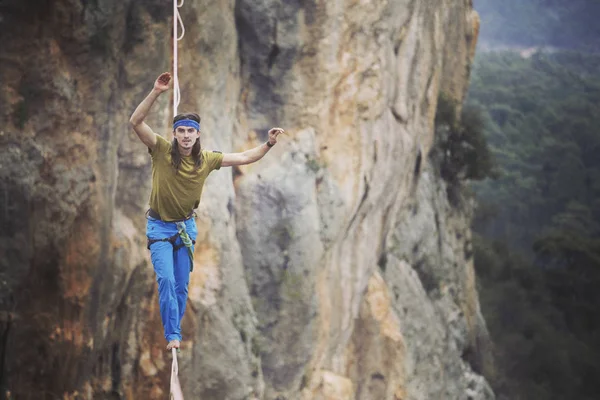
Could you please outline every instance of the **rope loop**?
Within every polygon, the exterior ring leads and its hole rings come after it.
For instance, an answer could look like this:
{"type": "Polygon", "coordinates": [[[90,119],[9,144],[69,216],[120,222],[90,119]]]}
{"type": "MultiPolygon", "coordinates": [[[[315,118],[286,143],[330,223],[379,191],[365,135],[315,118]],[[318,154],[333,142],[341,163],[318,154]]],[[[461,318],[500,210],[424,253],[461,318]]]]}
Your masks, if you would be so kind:
{"type": "Polygon", "coordinates": [[[173,105],[173,116],[176,116],[181,97],[178,75],[178,41],[182,40],[185,34],[185,28],[178,9],[184,5],[184,0],[179,1],[177,0],[173,0],[173,79],[174,94],[173,105]],[[181,35],[178,35],[178,28],[181,27],[181,35]]]}

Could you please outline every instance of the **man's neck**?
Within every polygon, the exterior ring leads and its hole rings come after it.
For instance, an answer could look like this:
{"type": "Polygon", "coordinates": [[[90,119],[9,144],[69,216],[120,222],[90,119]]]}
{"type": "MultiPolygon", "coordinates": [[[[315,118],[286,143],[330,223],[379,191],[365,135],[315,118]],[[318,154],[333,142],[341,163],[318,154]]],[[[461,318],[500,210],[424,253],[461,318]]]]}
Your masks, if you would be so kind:
{"type": "Polygon", "coordinates": [[[192,149],[183,149],[180,145],[179,147],[179,152],[181,156],[190,156],[192,152],[192,149]]]}

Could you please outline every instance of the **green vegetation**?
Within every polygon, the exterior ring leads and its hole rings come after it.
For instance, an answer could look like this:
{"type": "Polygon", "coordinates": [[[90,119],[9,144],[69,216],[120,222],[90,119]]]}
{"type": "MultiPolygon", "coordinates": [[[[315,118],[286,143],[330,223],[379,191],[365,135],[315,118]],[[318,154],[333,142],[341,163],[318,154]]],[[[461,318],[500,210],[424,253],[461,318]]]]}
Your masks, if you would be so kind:
{"type": "Polygon", "coordinates": [[[463,183],[469,180],[481,180],[496,175],[494,162],[484,134],[484,126],[481,112],[474,107],[464,107],[459,115],[456,102],[442,93],[438,100],[435,119],[435,144],[430,153],[430,157],[439,170],[441,176],[447,183],[447,194],[449,199],[453,204],[457,205],[466,193],[463,183]]]}
{"type": "Polygon", "coordinates": [[[314,173],[318,172],[322,169],[327,167],[326,163],[311,157],[307,157],[306,164],[307,168],[314,173]]]}
{"type": "Polygon", "coordinates": [[[464,107],[458,119],[456,103],[443,94],[439,97],[435,120],[436,132],[436,142],[435,151],[439,152],[441,172],[442,176],[447,182],[455,184],[462,180],[479,180],[495,176],[494,165],[484,134],[484,127],[480,111],[473,107],[464,107]]]}
{"type": "Polygon", "coordinates": [[[480,13],[482,21],[481,28],[481,41],[486,44],[521,46],[545,46],[578,49],[600,50],[600,24],[596,23],[600,15],[600,2],[592,0],[474,0],[474,7],[480,13]]]}
{"type": "Polygon", "coordinates": [[[488,209],[493,209],[497,215],[486,226],[486,235],[508,241],[510,245],[519,246],[525,250],[530,250],[534,240],[543,230],[552,227],[552,219],[565,210],[569,203],[579,204],[589,209],[591,219],[600,220],[600,157],[596,157],[600,144],[598,129],[600,125],[600,56],[571,53],[536,54],[527,60],[514,53],[501,53],[478,55],[473,71],[468,104],[478,107],[483,114],[488,138],[494,156],[503,171],[497,180],[475,185],[478,194],[488,209]]]}
{"type": "Polygon", "coordinates": [[[600,56],[569,52],[538,54],[526,59],[514,53],[501,52],[478,55],[474,66],[468,104],[481,110],[487,137],[501,173],[496,179],[472,184],[480,205],[474,223],[475,236],[474,247],[482,308],[497,350],[498,376],[490,378],[499,399],[570,399],[593,400],[600,396],[600,320],[597,313],[600,308],[600,221],[600,131],[600,56]]]}
{"type": "Polygon", "coordinates": [[[599,386],[596,382],[598,353],[584,338],[574,332],[568,321],[570,315],[558,302],[550,285],[559,284],[547,272],[511,251],[505,244],[490,241],[474,235],[475,260],[478,276],[481,307],[494,343],[494,355],[498,371],[496,376],[489,377],[498,400],[527,400],[532,399],[555,400],[574,399],[591,400],[597,398],[599,386]]]}

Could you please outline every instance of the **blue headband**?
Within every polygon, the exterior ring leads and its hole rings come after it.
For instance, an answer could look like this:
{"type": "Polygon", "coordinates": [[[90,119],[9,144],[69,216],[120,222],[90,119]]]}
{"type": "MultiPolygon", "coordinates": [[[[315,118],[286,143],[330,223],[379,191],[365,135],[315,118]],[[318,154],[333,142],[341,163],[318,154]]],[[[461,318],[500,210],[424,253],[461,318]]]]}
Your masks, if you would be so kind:
{"type": "Polygon", "coordinates": [[[178,121],[173,124],[173,130],[175,130],[180,126],[192,127],[199,131],[200,131],[200,124],[197,122],[193,120],[189,119],[183,119],[178,121]]]}

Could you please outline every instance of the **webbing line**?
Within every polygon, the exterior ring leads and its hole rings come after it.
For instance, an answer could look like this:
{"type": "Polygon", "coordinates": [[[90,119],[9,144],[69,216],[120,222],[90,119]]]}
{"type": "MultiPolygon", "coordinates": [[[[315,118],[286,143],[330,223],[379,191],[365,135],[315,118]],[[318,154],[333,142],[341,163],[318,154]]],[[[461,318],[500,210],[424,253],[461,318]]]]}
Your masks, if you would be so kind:
{"type": "MultiPolygon", "coordinates": [[[[184,0],[179,3],[178,0],[173,0],[173,75],[174,79],[173,83],[174,87],[173,116],[177,115],[178,106],[180,101],[180,90],[178,76],[178,41],[184,38],[185,30],[178,8],[182,7],[184,0]],[[178,26],[181,25],[181,36],[178,35],[178,26]]],[[[173,358],[171,371],[170,390],[170,400],[184,400],[178,376],[177,349],[172,348],[172,356],[173,358]]]]}
{"type": "Polygon", "coordinates": [[[172,348],[172,356],[173,358],[171,371],[170,392],[170,400],[184,400],[182,390],[179,382],[178,373],[177,350],[178,349],[172,348]]]}

